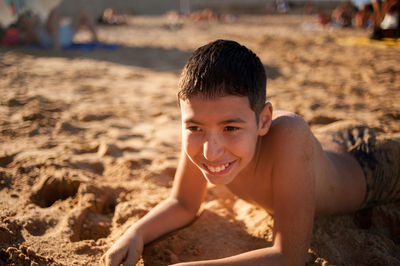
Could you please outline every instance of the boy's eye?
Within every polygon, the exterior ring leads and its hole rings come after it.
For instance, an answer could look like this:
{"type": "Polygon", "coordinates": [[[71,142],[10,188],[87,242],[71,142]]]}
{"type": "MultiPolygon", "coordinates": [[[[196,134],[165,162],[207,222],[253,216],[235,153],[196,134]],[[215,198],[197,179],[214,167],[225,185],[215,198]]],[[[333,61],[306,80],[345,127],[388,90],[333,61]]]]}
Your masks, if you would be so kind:
{"type": "Polygon", "coordinates": [[[230,126],[226,126],[224,129],[224,131],[231,132],[239,130],[239,128],[238,127],[230,126]]]}
{"type": "Polygon", "coordinates": [[[187,131],[188,130],[192,132],[199,132],[201,129],[197,126],[191,126],[187,127],[187,131]]]}

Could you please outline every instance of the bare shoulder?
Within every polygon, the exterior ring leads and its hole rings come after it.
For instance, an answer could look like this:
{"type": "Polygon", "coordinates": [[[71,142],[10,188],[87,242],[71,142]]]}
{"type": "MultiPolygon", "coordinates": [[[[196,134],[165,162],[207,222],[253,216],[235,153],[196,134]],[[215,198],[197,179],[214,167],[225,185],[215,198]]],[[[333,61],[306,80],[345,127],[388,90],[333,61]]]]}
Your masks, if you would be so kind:
{"type": "Polygon", "coordinates": [[[273,121],[270,130],[267,134],[269,151],[272,152],[273,156],[282,162],[285,161],[288,163],[292,160],[298,161],[300,159],[304,160],[305,159],[310,160],[313,155],[318,145],[318,142],[314,136],[309,126],[300,115],[289,112],[279,111],[274,113],[273,121]]]}
{"type": "Polygon", "coordinates": [[[273,121],[271,127],[271,133],[281,138],[289,138],[287,137],[294,138],[300,140],[299,138],[308,138],[312,136],[312,133],[308,125],[302,117],[294,113],[286,111],[275,111],[273,117],[273,121]]]}

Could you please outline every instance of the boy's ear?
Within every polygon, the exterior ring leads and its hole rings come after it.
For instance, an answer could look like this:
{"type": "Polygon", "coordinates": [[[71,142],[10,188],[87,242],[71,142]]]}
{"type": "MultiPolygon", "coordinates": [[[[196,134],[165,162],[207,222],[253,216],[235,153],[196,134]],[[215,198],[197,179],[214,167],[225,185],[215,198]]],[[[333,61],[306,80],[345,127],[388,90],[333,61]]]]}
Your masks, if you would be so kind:
{"type": "Polygon", "coordinates": [[[270,128],[272,121],[273,108],[271,103],[269,102],[267,102],[264,107],[260,113],[259,118],[258,132],[259,136],[263,136],[267,134],[270,128]]]}

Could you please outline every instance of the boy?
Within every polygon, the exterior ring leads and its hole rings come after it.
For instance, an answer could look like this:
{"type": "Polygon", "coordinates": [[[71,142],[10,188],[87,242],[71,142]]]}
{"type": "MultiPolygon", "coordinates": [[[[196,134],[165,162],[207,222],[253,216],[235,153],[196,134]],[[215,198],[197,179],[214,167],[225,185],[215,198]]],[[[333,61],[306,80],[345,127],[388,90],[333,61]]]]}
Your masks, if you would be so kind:
{"type": "MultiPolygon", "coordinates": [[[[379,157],[368,152],[376,149],[371,140],[375,139],[366,127],[344,127],[337,132],[328,127],[323,133],[319,142],[307,125],[299,116],[288,112],[273,112],[272,104],[266,101],[266,77],[264,68],[258,57],[248,49],[233,41],[218,40],[197,49],[187,63],[181,76],[179,98],[182,120],[182,154],[176,174],[171,196],[130,227],[120,239],[102,256],[102,262],[107,265],[134,265],[139,259],[145,244],[173,230],[186,225],[194,219],[205,196],[207,183],[226,186],[235,194],[243,199],[262,207],[274,216],[273,242],[271,247],[256,250],[223,259],[182,263],[186,265],[305,265],[315,215],[349,212],[365,207],[374,200],[382,200],[369,188],[370,184],[365,175],[379,157]],[[367,157],[362,169],[359,162],[363,156],[367,157]],[[371,149],[364,152],[360,148],[367,147],[371,149]]],[[[398,185],[388,197],[400,193],[400,185],[398,185]]],[[[379,175],[389,180],[395,173],[390,173],[389,179],[385,174],[379,175]]],[[[395,177],[399,178],[399,170],[397,166],[395,177]]],[[[400,147],[396,153],[390,156],[399,156],[400,147]]]]}

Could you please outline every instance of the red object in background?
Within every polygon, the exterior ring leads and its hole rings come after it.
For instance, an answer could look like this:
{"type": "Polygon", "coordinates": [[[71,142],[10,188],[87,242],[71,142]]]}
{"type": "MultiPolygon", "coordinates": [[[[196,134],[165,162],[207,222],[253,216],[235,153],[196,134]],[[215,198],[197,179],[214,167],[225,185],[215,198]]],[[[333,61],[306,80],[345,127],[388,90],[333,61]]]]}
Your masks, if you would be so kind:
{"type": "Polygon", "coordinates": [[[318,20],[321,25],[325,26],[330,23],[330,16],[324,13],[319,13],[318,16],[318,20]]]}
{"type": "Polygon", "coordinates": [[[7,33],[6,33],[1,41],[1,44],[4,45],[15,45],[19,44],[19,38],[20,30],[16,28],[12,27],[10,27],[7,31],[7,33]]]}
{"type": "Polygon", "coordinates": [[[16,8],[14,3],[11,4],[11,9],[12,13],[14,16],[18,14],[17,13],[16,8]]]}

